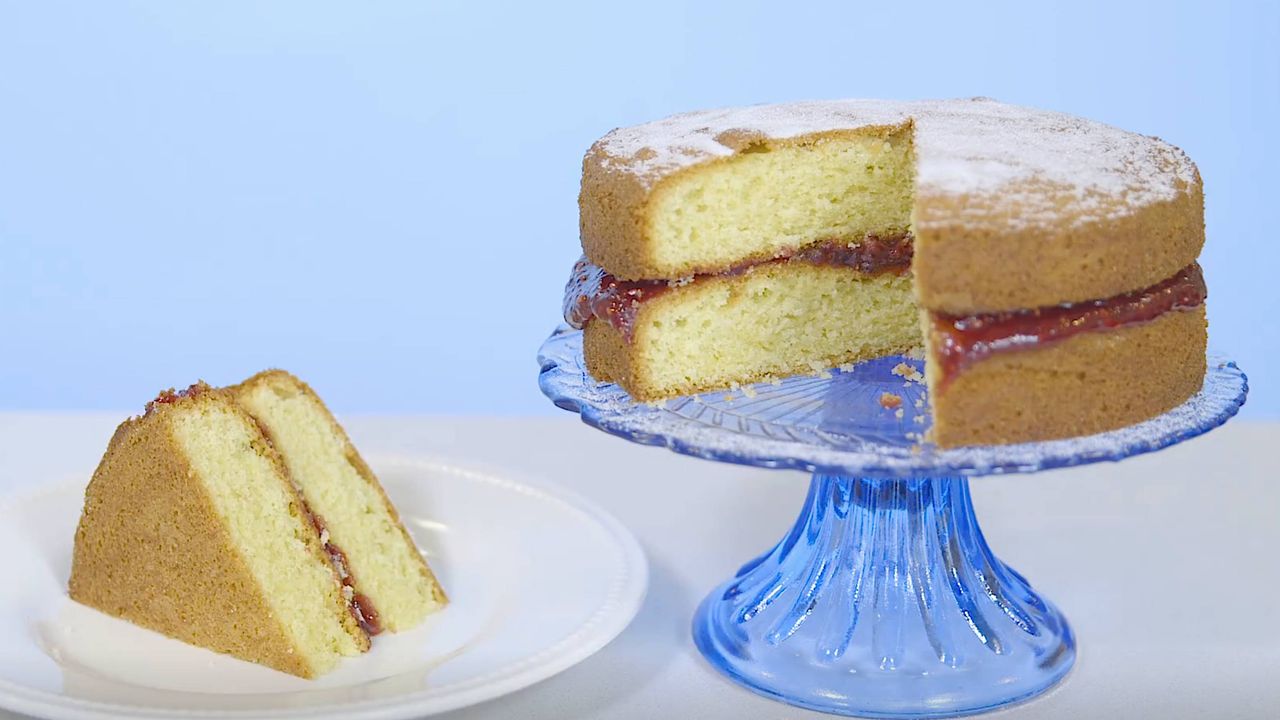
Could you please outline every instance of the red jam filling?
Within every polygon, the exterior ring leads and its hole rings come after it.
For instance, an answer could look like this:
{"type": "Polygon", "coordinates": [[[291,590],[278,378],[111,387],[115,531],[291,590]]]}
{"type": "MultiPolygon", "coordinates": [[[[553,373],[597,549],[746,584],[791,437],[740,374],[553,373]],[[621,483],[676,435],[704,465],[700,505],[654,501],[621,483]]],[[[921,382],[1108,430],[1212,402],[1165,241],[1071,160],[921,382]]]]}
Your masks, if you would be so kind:
{"type": "Polygon", "coordinates": [[[145,412],[149,413],[153,410],[155,406],[163,404],[173,404],[184,398],[195,397],[209,389],[208,385],[201,381],[192,384],[187,388],[180,391],[176,391],[172,388],[161,391],[156,398],[146,404],[145,408],[145,412]]]}
{"type": "Polygon", "coordinates": [[[933,344],[942,370],[942,388],[959,372],[994,353],[1044,346],[1082,333],[1117,328],[1150,321],[1167,312],[1193,309],[1203,304],[1207,291],[1200,266],[1195,262],[1172,277],[1147,289],[1103,299],[1036,309],[960,316],[932,313],[933,344]]]}
{"type": "Polygon", "coordinates": [[[352,588],[348,601],[348,609],[361,628],[370,636],[380,634],[383,629],[380,623],[378,614],[368,597],[355,591],[356,580],[350,571],[350,565],[343,550],[327,538],[324,520],[317,514],[311,513],[308,507],[307,511],[317,532],[321,536],[325,550],[344,588],[352,588]]]}
{"type": "Polygon", "coordinates": [[[383,630],[377,613],[372,604],[366,596],[360,593],[355,593],[350,602],[351,611],[358,622],[368,635],[372,636],[380,634],[383,630]]]}
{"type": "Polygon", "coordinates": [[[743,274],[760,265],[793,262],[850,268],[866,274],[874,274],[891,271],[904,272],[909,269],[912,257],[912,238],[908,232],[901,235],[882,237],[870,234],[854,245],[842,240],[829,240],[798,250],[792,250],[770,260],[747,263],[716,273],[700,274],[681,280],[620,280],[585,258],[578,261],[566,289],[564,307],[565,320],[572,326],[581,329],[594,317],[608,322],[630,342],[633,337],[635,320],[642,303],[659,296],[674,288],[711,278],[743,274]]]}

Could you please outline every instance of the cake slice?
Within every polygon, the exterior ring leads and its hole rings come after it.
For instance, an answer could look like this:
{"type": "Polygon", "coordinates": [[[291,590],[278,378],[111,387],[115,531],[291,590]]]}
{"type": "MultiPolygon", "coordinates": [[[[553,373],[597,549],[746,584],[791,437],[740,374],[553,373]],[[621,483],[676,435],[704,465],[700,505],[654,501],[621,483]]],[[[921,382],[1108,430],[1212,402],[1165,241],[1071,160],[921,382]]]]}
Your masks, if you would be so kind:
{"type": "Polygon", "coordinates": [[[144,415],[120,424],[88,486],[75,540],[69,588],[71,598],[101,611],[195,645],[310,679],[334,667],[342,656],[358,655],[369,648],[369,639],[351,612],[336,572],[279,455],[250,416],[231,396],[199,383],[180,393],[166,392],[149,404],[144,415]]]}
{"type": "Polygon", "coordinates": [[[285,371],[273,370],[257,374],[227,391],[251,414],[281,456],[290,476],[304,499],[340,575],[363,627],[371,634],[409,629],[446,603],[445,594],[401,523],[383,488],[319,397],[305,383],[285,371]]]}

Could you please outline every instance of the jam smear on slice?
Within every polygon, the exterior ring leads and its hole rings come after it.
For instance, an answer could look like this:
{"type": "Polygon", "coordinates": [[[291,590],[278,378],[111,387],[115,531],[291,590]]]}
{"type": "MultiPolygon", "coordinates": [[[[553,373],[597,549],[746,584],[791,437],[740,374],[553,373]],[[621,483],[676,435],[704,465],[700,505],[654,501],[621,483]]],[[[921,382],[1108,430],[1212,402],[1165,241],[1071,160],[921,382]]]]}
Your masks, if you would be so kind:
{"type": "Polygon", "coordinates": [[[348,610],[363,630],[370,636],[380,634],[383,630],[379,620],[379,616],[373,604],[367,596],[355,591],[356,580],[350,570],[350,566],[344,551],[327,537],[325,522],[318,514],[310,512],[309,507],[307,511],[316,530],[322,540],[325,549],[344,589],[350,587],[350,593],[343,592],[348,596],[348,610]]]}
{"type": "Polygon", "coordinates": [[[748,262],[714,273],[699,274],[679,280],[621,280],[584,258],[576,263],[565,293],[564,317],[571,326],[581,329],[594,317],[608,322],[630,342],[634,334],[634,324],[641,304],[673,289],[708,278],[740,275],[762,265],[791,262],[850,268],[865,274],[908,271],[911,263],[913,247],[911,233],[888,236],[868,235],[855,242],[844,240],[827,240],[799,249],[786,251],[769,260],[748,262]]]}
{"type": "Polygon", "coordinates": [[[1087,332],[1111,329],[1147,322],[1167,312],[1194,309],[1204,303],[1207,291],[1200,266],[1195,262],[1175,275],[1149,288],[1108,298],[1036,309],[958,316],[939,313],[932,313],[933,346],[942,370],[941,388],[945,387],[959,372],[992,354],[1043,346],[1087,332]]]}
{"type": "Polygon", "coordinates": [[[353,614],[360,626],[371,636],[380,634],[383,630],[377,613],[372,604],[366,596],[360,593],[355,593],[349,603],[353,614]]]}
{"type": "Polygon", "coordinates": [[[156,406],[166,404],[173,404],[185,398],[195,397],[211,389],[210,386],[202,381],[198,381],[184,389],[176,392],[173,387],[159,392],[156,398],[146,404],[145,409],[146,414],[152,412],[156,406]]]}

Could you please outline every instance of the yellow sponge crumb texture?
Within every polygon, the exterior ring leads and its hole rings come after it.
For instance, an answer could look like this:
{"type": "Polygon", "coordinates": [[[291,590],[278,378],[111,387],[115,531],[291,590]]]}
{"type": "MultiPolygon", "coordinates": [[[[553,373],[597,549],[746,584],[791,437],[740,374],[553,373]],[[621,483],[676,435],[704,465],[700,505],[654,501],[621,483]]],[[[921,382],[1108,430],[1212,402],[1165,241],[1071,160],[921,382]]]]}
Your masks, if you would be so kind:
{"type": "Polygon", "coordinates": [[[383,627],[394,632],[419,624],[431,612],[445,605],[445,596],[403,526],[383,490],[322,402],[303,382],[282,371],[271,371],[254,376],[234,389],[240,403],[259,421],[276,448],[280,451],[292,477],[313,513],[321,517],[332,543],[343,551],[355,581],[355,591],[369,597],[383,627]]]}
{"type": "Polygon", "coordinates": [[[230,536],[231,541],[258,582],[273,611],[304,656],[310,658],[317,673],[332,669],[341,655],[358,655],[365,649],[334,620],[335,608],[345,613],[345,606],[331,568],[324,562],[316,562],[308,537],[315,534],[288,490],[273,474],[277,471],[253,444],[260,439],[243,417],[214,406],[202,412],[184,413],[173,418],[173,434],[194,470],[201,479],[230,536]]]}
{"type": "Polygon", "coordinates": [[[650,263],[667,272],[658,278],[682,277],[697,271],[712,271],[752,258],[766,258],[825,239],[861,238],[865,233],[889,234],[909,229],[914,171],[910,134],[904,130],[888,136],[817,136],[795,145],[761,145],[700,169],[674,176],[657,188],[648,208],[650,263]]]}
{"type": "MultiPolygon", "coordinates": [[[[742,275],[710,279],[672,290],[644,304],[638,317],[633,344],[620,343],[612,358],[616,369],[601,368],[605,375],[619,376],[630,373],[632,394],[643,401],[769,378],[823,369],[920,346],[922,342],[910,277],[893,273],[865,275],[847,269],[794,262],[764,264],[742,275]]],[[[591,323],[594,330],[614,332],[606,323],[591,323]]]]}

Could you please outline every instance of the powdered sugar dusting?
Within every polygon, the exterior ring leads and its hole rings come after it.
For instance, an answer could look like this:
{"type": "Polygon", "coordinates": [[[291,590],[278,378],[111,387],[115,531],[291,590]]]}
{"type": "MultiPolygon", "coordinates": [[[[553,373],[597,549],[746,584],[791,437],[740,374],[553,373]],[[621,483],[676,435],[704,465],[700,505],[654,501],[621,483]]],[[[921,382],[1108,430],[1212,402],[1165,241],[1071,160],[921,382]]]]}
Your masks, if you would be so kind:
{"type": "Polygon", "coordinates": [[[738,152],[755,140],[793,138],[814,133],[877,126],[915,126],[918,225],[980,221],[1018,225],[1097,221],[1125,215],[1150,204],[1177,199],[1199,181],[1195,166],[1182,151],[1160,140],[1066,114],[1015,106],[980,98],[967,100],[909,101],[850,100],[754,106],[687,113],[609,133],[595,146],[606,169],[633,174],[648,186],[670,172],[738,152]],[[980,201],[989,196],[999,196],[1000,203],[980,201]]]}
{"type": "Polygon", "coordinates": [[[598,142],[598,147],[606,153],[605,166],[653,179],[665,173],[712,159],[732,155],[736,151],[730,140],[744,140],[751,137],[786,139],[828,130],[849,129],[879,125],[884,126],[903,125],[911,120],[906,103],[866,100],[848,100],[831,102],[811,102],[780,105],[760,105],[683,113],[641,125],[613,130],[598,142]]]}

